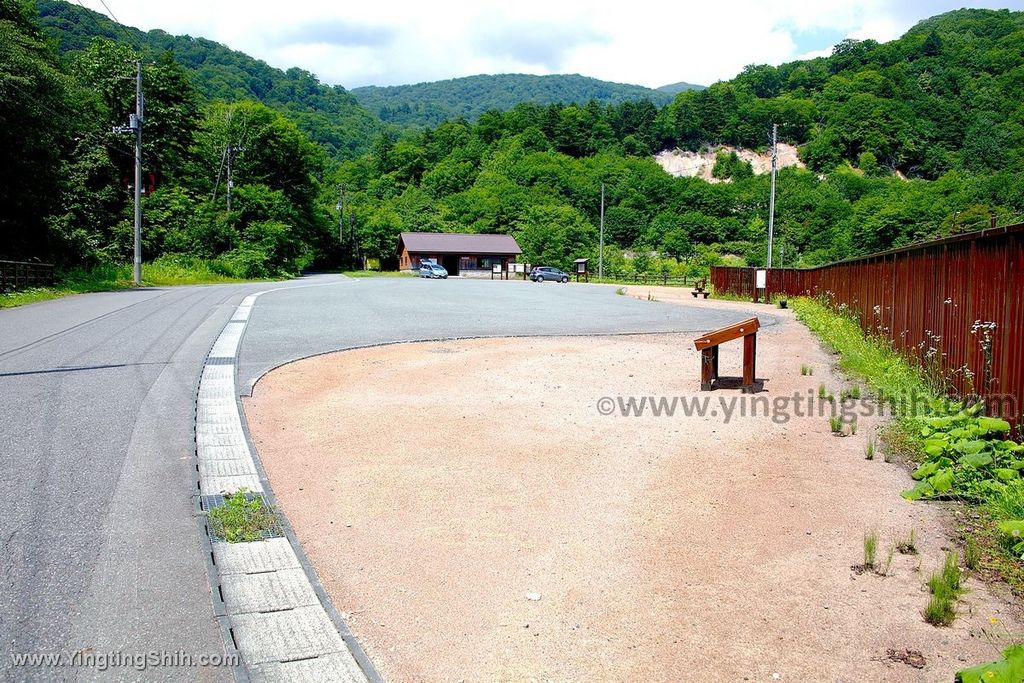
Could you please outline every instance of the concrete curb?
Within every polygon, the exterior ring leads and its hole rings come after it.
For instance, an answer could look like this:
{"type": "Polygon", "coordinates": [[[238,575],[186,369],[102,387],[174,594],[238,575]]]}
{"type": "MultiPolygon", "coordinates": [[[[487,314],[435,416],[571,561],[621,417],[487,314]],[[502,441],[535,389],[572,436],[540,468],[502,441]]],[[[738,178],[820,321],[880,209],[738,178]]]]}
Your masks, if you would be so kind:
{"type": "MultiPolygon", "coordinates": [[[[213,586],[214,610],[226,633],[228,646],[241,656],[242,665],[235,673],[240,680],[267,681],[303,680],[375,683],[381,679],[330,601],[289,525],[284,519],[285,537],[246,543],[209,542],[209,569],[213,586]]],[[[213,346],[204,364],[196,401],[195,431],[199,497],[233,493],[243,488],[261,494],[273,504],[273,496],[242,418],[236,378],[238,350],[255,302],[262,294],[287,288],[270,289],[251,294],[238,305],[213,346]]]]}

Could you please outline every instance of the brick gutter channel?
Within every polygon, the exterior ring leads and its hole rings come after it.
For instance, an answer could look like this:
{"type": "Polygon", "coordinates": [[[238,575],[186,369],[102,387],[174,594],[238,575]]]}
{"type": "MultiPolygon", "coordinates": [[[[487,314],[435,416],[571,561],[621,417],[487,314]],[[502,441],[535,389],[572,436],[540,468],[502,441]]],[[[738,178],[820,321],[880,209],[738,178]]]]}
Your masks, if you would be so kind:
{"type": "Polygon", "coordinates": [[[281,514],[284,536],[255,542],[229,543],[210,537],[205,517],[214,496],[245,489],[266,499],[272,506],[276,502],[241,415],[241,403],[236,381],[238,348],[256,299],[272,289],[247,296],[238,306],[211,349],[202,372],[196,404],[195,432],[199,495],[195,497],[199,525],[208,545],[207,562],[216,614],[229,652],[239,654],[241,662],[233,671],[239,681],[343,681],[347,683],[378,683],[382,680],[328,597],[287,520],[281,514]]]}

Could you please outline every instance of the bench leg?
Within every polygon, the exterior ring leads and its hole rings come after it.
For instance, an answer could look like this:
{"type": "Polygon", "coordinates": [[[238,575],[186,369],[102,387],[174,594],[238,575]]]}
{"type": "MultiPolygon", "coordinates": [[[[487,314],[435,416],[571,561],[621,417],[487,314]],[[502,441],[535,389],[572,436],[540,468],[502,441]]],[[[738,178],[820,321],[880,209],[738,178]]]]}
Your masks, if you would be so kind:
{"type": "Polygon", "coordinates": [[[717,373],[717,347],[716,347],[701,350],[701,391],[708,391],[712,389],[712,383],[717,373]]]}
{"type": "Polygon", "coordinates": [[[756,374],[756,333],[744,336],[743,369],[743,377],[741,389],[745,393],[753,393],[756,374]]]}

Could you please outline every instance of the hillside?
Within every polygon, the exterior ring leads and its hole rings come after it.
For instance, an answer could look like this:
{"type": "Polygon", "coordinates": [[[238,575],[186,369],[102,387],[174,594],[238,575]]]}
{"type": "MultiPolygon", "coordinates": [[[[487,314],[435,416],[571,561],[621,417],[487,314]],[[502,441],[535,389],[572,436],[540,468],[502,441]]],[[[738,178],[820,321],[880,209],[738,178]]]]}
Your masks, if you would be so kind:
{"type": "Polygon", "coordinates": [[[846,40],[835,46],[831,56],[779,65],[751,65],[733,80],[717,83],[706,89],[681,93],[662,115],[665,144],[695,151],[706,144],[725,144],[751,148],[764,147],[772,122],[778,123],[782,140],[802,146],[802,157],[811,169],[824,172],[846,162],[873,170],[877,167],[918,178],[937,178],[951,169],[984,172],[1024,168],[1024,123],[1019,112],[1024,99],[1024,13],[1005,10],[957,10],[922,21],[896,41],[846,40]]]}
{"type": "Polygon", "coordinates": [[[702,90],[706,88],[706,86],[694,84],[683,81],[665,85],[656,88],[657,91],[673,95],[690,90],[702,90]]]}
{"type": "Polygon", "coordinates": [[[314,75],[297,68],[282,71],[248,55],[207,39],[172,35],[161,30],[145,32],[132,27],[119,26],[103,15],[61,0],[38,0],[39,24],[56,43],[61,54],[85,49],[96,36],[129,44],[151,60],[168,51],[173,53],[175,60],[189,71],[196,90],[207,100],[237,101],[253,98],[282,112],[335,158],[351,158],[365,151],[381,128],[380,122],[343,88],[320,83],[314,75]]]}
{"type": "Polygon", "coordinates": [[[627,101],[647,99],[661,107],[672,100],[671,93],[661,92],[640,86],[608,82],[575,74],[542,76],[519,74],[494,75],[480,75],[419,84],[382,87],[374,86],[355,88],[351,92],[361,104],[375,113],[385,122],[403,125],[432,126],[447,120],[463,117],[472,121],[486,111],[493,109],[504,111],[524,102],[539,104],[572,103],[584,104],[592,100],[607,104],[617,104],[627,101]]]}

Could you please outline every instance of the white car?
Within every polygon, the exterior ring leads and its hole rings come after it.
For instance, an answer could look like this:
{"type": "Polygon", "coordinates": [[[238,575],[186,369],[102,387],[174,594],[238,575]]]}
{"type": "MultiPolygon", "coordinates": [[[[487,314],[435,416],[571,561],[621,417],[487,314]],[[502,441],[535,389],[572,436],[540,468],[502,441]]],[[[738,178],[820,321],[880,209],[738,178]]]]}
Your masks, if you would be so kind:
{"type": "Polygon", "coordinates": [[[435,279],[446,279],[448,276],[448,271],[442,266],[435,263],[422,263],[419,270],[420,277],[435,279]]]}

